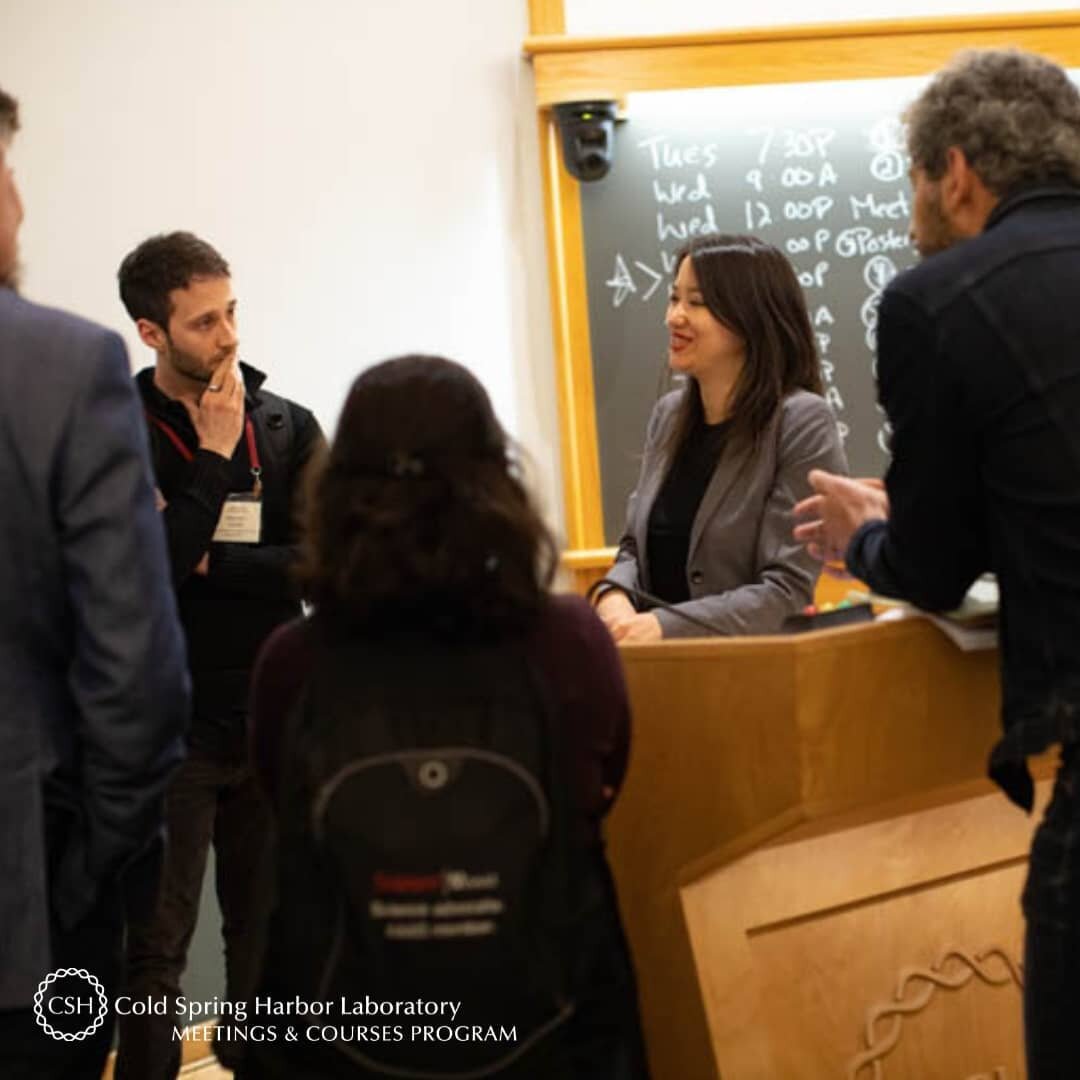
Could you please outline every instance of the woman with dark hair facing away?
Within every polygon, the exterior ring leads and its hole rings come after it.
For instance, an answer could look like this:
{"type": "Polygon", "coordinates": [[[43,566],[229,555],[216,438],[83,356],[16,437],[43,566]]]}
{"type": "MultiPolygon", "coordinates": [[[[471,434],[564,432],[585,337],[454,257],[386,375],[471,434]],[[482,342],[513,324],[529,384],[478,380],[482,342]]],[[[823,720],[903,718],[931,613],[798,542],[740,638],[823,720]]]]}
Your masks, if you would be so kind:
{"type": "Polygon", "coordinates": [[[266,642],[253,680],[252,753],[274,809],[278,835],[277,892],[255,1004],[271,1010],[297,1001],[327,1009],[278,1021],[296,1028],[297,1041],[249,1041],[242,1080],[275,1077],[497,1077],[501,1080],[636,1080],[645,1076],[634,979],[601,840],[601,820],[614,801],[626,768],[630,719],[618,656],[601,622],[581,598],[550,595],[556,549],[521,480],[511,449],[482,386],[463,366],[434,356],[406,356],[376,365],[355,379],[332,448],[311,493],[303,580],[316,614],[280,629],[266,642]]]}
{"type": "Polygon", "coordinates": [[[834,416],[823,398],[821,373],[805,299],[789,261],[775,248],[751,236],[708,235],[695,238],[680,251],[666,314],[669,368],[685,382],[658,401],[649,420],[638,487],[629,500],[627,525],[596,607],[616,642],[718,634],[758,634],[779,632],[784,618],[811,603],[820,565],[793,540],[793,506],[811,492],[806,476],[813,467],[848,472],[834,416]],[[662,600],[666,607],[656,606],[640,593],[662,600]]]}

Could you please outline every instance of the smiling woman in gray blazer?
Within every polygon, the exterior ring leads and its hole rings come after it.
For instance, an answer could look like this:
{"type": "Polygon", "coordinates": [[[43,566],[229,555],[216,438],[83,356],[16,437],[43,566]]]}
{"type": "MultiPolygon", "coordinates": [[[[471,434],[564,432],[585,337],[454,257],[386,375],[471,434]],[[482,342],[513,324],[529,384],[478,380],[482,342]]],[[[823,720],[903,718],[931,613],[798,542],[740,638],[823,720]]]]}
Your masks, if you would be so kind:
{"type": "Polygon", "coordinates": [[[793,506],[811,492],[806,475],[813,467],[846,474],[847,467],[834,416],[821,396],[823,384],[805,300],[790,263],[775,247],[749,236],[710,235],[696,238],[680,252],[666,315],[669,338],[668,362],[673,373],[684,376],[686,385],[660,398],[649,421],[639,483],[630,499],[627,526],[596,609],[617,642],[720,634],[758,634],[778,632],[785,617],[811,602],[820,567],[793,538],[793,506]],[[655,607],[633,594],[642,591],[660,598],[674,610],[655,607]]]}

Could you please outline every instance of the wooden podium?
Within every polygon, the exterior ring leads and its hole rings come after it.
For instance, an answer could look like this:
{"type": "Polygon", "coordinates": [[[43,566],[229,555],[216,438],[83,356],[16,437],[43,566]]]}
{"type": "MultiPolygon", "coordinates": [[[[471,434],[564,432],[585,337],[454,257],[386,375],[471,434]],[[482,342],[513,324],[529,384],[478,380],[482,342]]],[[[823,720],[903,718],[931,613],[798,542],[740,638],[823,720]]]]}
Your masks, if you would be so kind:
{"type": "Polygon", "coordinates": [[[987,755],[999,734],[997,652],[963,653],[922,618],[781,637],[667,642],[621,649],[634,713],[631,768],[608,827],[610,853],[636,966],[654,1080],[970,1080],[1016,1080],[1024,1076],[1021,1033],[1022,923],[1019,902],[1033,822],[984,779],[987,755]]]}

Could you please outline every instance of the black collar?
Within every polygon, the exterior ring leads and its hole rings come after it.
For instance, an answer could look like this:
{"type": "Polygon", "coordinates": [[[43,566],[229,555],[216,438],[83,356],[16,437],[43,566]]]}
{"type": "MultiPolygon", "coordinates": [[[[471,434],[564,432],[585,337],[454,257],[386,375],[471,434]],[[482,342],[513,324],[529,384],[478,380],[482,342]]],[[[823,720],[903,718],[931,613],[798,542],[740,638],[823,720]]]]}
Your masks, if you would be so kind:
{"type": "Polygon", "coordinates": [[[1056,183],[1024,188],[1003,197],[995,206],[988,217],[984,227],[984,231],[991,228],[1018,208],[1035,202],[1056,200],[1070,202],[1080,202],[1080,188],[1066,183],[1056,183]]]}

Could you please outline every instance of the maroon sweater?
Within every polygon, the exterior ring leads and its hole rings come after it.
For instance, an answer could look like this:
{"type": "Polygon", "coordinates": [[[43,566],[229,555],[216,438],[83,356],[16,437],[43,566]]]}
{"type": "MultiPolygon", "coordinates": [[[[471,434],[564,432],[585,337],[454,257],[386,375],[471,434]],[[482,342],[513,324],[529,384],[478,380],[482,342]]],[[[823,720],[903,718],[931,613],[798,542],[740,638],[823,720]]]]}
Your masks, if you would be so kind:
{"type": "MultiPolygon", "coordinates": [[[[600,821],[610,808],[626,773],[630,734],[630,714],[620,662],[609,633],[584,600],[571,596],[552,596],[530,634],[528,647],[541,675],[545,677],[569,751],[577,805],[588,822],[593,842],[600,844],[600,821]]],[[[313,663],[313,638],[308,622],[300,618],[277,629],[262,647],[254,671],[250,717],[250,742],[255,769],[267,791],[275,791],[280,734],[313,663]]]]}

